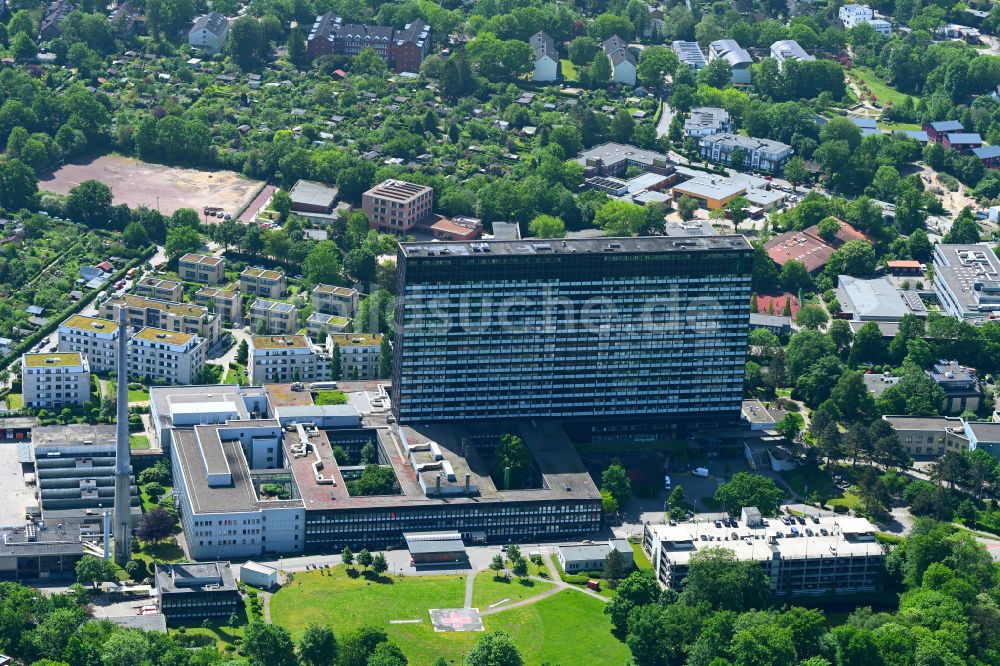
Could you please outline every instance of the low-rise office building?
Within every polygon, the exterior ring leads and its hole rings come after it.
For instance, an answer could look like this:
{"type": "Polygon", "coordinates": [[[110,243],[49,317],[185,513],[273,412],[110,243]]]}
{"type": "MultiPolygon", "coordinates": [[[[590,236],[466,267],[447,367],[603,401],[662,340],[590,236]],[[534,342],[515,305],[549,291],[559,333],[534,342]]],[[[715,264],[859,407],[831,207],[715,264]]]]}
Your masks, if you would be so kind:
{"type": "Polygon", "coordinates": [[[307,333],[311,339],[321,343],[325,342],[328,335],[333,335],[347,333],[351,330],[351,320],[347,318],[317,312],[313,312],[309,316],[306,322],[306,327],[307,333]]]}
{"type": "Polygon", "coordinates": [[[151,277],[145,277],[135,284],[135,293],[140,296],[170,301],[181,301],[183,298],[183,286],[180,282],[173,280],[168,280],[149,276],[151,277]]]}
{"type": "Polygon", "coordinates": [[[692,556],[700,550],[720,547],[732,551],[738,560],[758,562],[768,577],[771,594],[775,596],[816,596],[876,592],[885,552],[875,538],[875,528],[867,519],[841,516],[822,516],[801,526],[788,526],[777,519],[763,520],[746,508],[743,515],[735,527],[723,525],[717,527],[706,521],[680,523],[676,525],[646,524],[643,533],[643,547],[651,562],[657,581],[666,589],[679,589],[687,575],[692,556]]]}
{"type": "Polygon", "coordinates": [[[311,292],[311,299],[313,311],[325,314],[335,315],[339,317],[352,318],[358,310],[359,304],[359,294],[354,288],[317,284],[311,292]]]}
{"type": "Polygon", "coordinates": [[[964,425],[965,434],[969,442],[969,450],[982,450],[988,453],[993,457],[1000,460],[1000,423],[996,422],[976,421],[967,421],[964,425]]]}
{"type": "Polygon", "coordinates": [[[740,46],[735,40],[729,39],[715,40],[709,44],[708,61],[710,63],[718,59],[725,59],[731,65],[731,81],[737,85],[749,85],[751,81],[750,66],[754,62],[748,51],[740,46]]]}
{"type": "Polygon", "coordinates": [[[969,449],[969,440],[965,433],[965,423],[961,418],[944,416],[934,417],[927,417],[900,415],[887,415],[882,418],[888,422],[896,433],[902,446],[908,455],[918,458],[939,457],[948,452],[961,453],[969,449]]]}
{"type": "Polygon", "coordinates": [[[270,298],[279,298],[284,296],[287,290],[287,277],[283,271],[279,271],[248,267],[240,274],[239,285],[242,293],[270,298]]]}
{"type": "Polygon", "coordinates": [[[242,606],[242,599],[229,562],[190,562],[155,566],[154,579],[158,611],[169,621],[187,624],[195,624],[201,621],[213,619],[225,621],[242,606]]]}
{"type": "Polygon", "coordinates": [[[643,149],[627,144],[608,142],[585,150],[574,160],[584,166],[586,177],[602,176],[607,177],[622,177],[630,166],[636,166],[648,171],[676,178],[676,171],[667,155],[650,150],[643,149]]]}
{"type": "Polygon", "coordinates": [[[843,312],[856,321],[890,321],[897,322],[907,315],[927,317],[926,307],[917,292],[910,290],[904,291],[895,286],[888,278],[882,277],[868,280],[846,275],[838,275],[837,297],[843,312]]]}
{"type": "MultiPolygon", "coordinates": [[[[83,542],[80,527],[75,524],[59,524],[44,528],[30,521],[21,527],[4,527],[4,539],[0,545],[0,580],[19,581],[54,580],[74,580],[76,563],[84,556],[83,542]]],[[[14,665],[13,660],[5,664],[14,665]]],[[[0,657],[0,665],[5,663],[0,657]]]]}
{"type": "Polygon", "coordinates": [[[945,393],[945,398],[940,410],[945,414],[958,415],[968,410],[974,412],[978,410],[983,396],[983,392],[978,378],[974,369],[963,366],[954,361],[935,363],[927,373],[931,378],[945,393]]]}
{"type": "Polygon", "coordinates": [[[81,406],[90,399],[91,376],[90,367],[86,357],[78,351],[67,353],[41,353],[23,354],[21,361],[22,391],[25,407],[58,408],[69,406],[81,406]]]}
{"type": "Polygon", "coordinates": [[[955,244],[937,244],[933,250],[934,276],[933,287],[940,303],[947,313],[953,317],[973,323],[981,323],[989,319],[991,313],[1000,312],[1000,261],[990,246],[986,244],[959,245],[955,244]]]}
{"type": "Polygon", "coordinates": [[[608,557],[615,550],[621,556],[623,567],[626,572],[634,567],[634,553],[627,539],[612,539],[604,543],[589,543],[557,546],[557,558],[563,570],[568,574],[575,574],[585,572],[601,572],[608,557]]]}
{"type": "Polygon", "coordinates": [[[206,362],[207,341],[197,335],[147,327],[135,334],[130,341],[130,375],[144,378],[149,381],[186,385],[200,383],[199,378],[206,362]]]}
{"type": "Polygon", "coordinates": [[[262,336],[251,336],[249,344],[249,359],[248,370],[250,383],[257,386],[263,383],[329,381],[331,377],[331,361],[326,349],[313,343],[304,335],[280,335],[262,336]]]}
{"type": "Polygon", "coordinates": [[[225,259],[221,257],[189,253],[181,257],[178,264],[178,275],[182,280],[211,285],[215,285],[225,282],[225,259]]]}
{"type": "Polygon", "coordinates": [[[147,327],[151,327],[197,335],[208,340],[209,347],[219,340],[221,333],[221,317],[202,306],[154,299],[126,294],[122,297],[105,301],[100,308],[100,316],[105,319],[113,319],[115,315],[115,308],[120,305],[127,309],[128,317],[128,325],[137,330],[147,327]]]}
{"type": "Polygon", "coordinates": [[[779,40],[770,46],[770,56],[777,60],[780,66],[787,60],[792,60],[802,62],[816,61],[815,57],[806,53],[804,49],[794,40],[779,40]]]}
{"type": "Polygon", "coordinates": [[[62,353],[80,352],[87,360],[91,371],[100,373],[116,371],[116,342],[120,328],[115,321],[80,315],[73,315],[62,323],[58,329],[58,350],[62,353]]]}
{"type": "Polygon", "coordinates": [[[332,356],[337,348],[340,358],[341,378],[360,379],[375,379],[378,375],[379,358],[383,336],[379,334],[346,333],[330,335],[327,341],[327,351],[332,356]]]}
{"type": "Polygon", "coordinates": [[[266,331],[268,334],[275,335],[295,333],[299,328],[299,316],[298,309],[290,303],[259,298],[250,305],[250,325],[254,332],[266,331]]]}
{"type": "Polygon", "coordinates": [[[697,177],[674,186],[671,191],[675,201],[682,196],[686,196],[696,200],[700,206],[709,210],[718,210],[724,208],[729,202],[738,197],[746,194],[747,190],[744,182],[721,176],[707,175],[703,177],[697,177]]]}
{"type": "Polygon", "coordinates": [[[729,165],[737,168],[741,167],[768,172],[779,172],[793,153],[791,146],[777,141],[744,136],[731,133],[720,133],[700,138],[699,149],[702,157],[713,162],[729,165]]]}
{"type": "Polygon", "coordinates": [[[227,322],[231,323],[242,320],[242,302],[239,290],[207,286],[200,288],[193,297],[196,303],[213,311],[227,322]]]}
{"type": "Polygon", "coordinates": [[[730,114],[724,109],[713,107],[697,107],[691,109],[684,123],[684,136],[699,138],[723,132],[730,132],[733,126],[730,114]]]}
{"type": "Polygon", "coordinates": [[[298,180],[288,194],[292,203],[292,211],[322,215],[328,215],[332,213],[339,193],[337,188],[306,180],[298,180]]]}

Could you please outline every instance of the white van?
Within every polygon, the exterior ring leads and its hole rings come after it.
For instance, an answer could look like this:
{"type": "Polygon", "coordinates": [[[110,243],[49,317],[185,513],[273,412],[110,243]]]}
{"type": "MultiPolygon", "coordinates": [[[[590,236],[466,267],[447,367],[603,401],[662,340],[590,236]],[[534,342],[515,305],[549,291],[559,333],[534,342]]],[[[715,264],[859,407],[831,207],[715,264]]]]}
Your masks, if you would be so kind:
{"type": "Polygon", "coordinates": [[[709,472],[707,468],[703,467],[699,467],[692,470],[692,475],[705,478],[709,477],[709,472]]]}

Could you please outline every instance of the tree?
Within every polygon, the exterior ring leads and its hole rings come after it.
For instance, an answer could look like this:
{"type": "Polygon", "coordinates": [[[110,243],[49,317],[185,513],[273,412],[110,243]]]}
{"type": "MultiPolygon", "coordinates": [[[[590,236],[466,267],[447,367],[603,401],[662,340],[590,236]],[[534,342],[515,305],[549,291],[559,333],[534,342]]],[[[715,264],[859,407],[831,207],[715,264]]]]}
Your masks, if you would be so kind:
{"type": "Polygon", "coordinates": [[[804,420],[802,416],[794,412],[787,412],[785,416],[778,423],[775,428],[776,432],[791,441],[794,441],[802,431],[804,424],[804,420]]]}
{"type": "Polygon", "coordinates": [[[634,120],[627,110],[623,109],[619,109],[612,120],[610,130],[613,140],[622,143],[627,143],[631,142],[635,126],[634,120]]]}
{"type": "Polygon", "coordinates": [[[123,240],[126,246],[130,248],[139,248],[146,247],[149,243],[149,239],[144,226],[137,222],[131,222],[125,228],[123,235],[123,240]]]}
{"type": "Polygon", "coordinates": [[[636,72],[638,81],[644,86],[658,92],[662,91],[664,84],[664,80],[667,75],[673,75],[679,63],[678,57],[673,50],[663,46],[656,45],[645,48],[640,55],[636,72]]]}
{"type": "Polygon", "coordinates": [[[295,28],[290,31],[287,42],[288,56],[290,62],[297,67],[301,69],[308,65],[309,57],[307,52],[304,33],[299,28],[295,28]]]}
{"type": "Polygon", "coordinates": [[[738,472],[727,482],[718,487],[714,496],[721,506],[731,515],[738,516],[744,507],[757,507],[763,515],[772,516],[777,514],[780,505],[785,496],[784,492],[769,478],[745,472],[738,472]]]}
{"type": "Polygon", "coordinates": [[[613,588],[625,576],[625,564],[624,559],[619,551],[613,548],[605,558],[602,572],[602,576],[613,588]]]}
{"type": "Polygon", "coordinates": [[[343,636],[340,646],[340,666],[368,666],[368,660],[380,644],[386,642],[388,638],[384,631],[374,627],[361,627],[343,636]]]}
{"type": "Polygon", "coordinates": [[[522,579],[526,577],[528,573],[527,560],[524,556],[511,557],[511,569],[515,576],[522,579]]]}
{"type": "Polygon", "coordinates": [[[349,568],[351,568],[354,562],[354,555],[352,551],[349,546],[344,546],[341,555],[341,559],[343,564],[349,568]]]}
{"type": "Polygon", "coordinates": [[[602,472],[601,481],[601,490],[609,492],[613,496],[620,506],[624,504],[631,496],[631,483],[623,467],[617,463],[613,463],[602,472]]]}
{"type": "Polygon", "coordinates": [[[238,364],[246,366],[248,362],[249,346],[247,340],[243,339],[238,346],[235,359],[238,364]]]}
{"type": "Polygon", "coordinates": [[[339,248],[331,241],[321,241],[312,247],[305,259],[304,266],[304,275],[310,283],[334,284],[339,280],[341,268],[339,248]]]}
{"type": "Polygon", "coordinates": [[[613,516],[618,514],[620,507],[619,503],[611,493],[605,490],[601,490],[602,508],[603,516],[613,516]]]}
{"type": "Polygon", "coordinates": [[[246,627],[241,645],[241,650],[246,656],[252,666],[297,666],[294,645],[288,631],[279,625],[269,624],[259,621],[253,621],[246,627]]]}
{"type": "Polygon", "coordinates": [[[287,219],[291,211],[292,205],[292,201],[290,195],[284,189],[279,189],[272,195],[270,207],[279,215],[279,222],[284,223],[287,219]]]}
{"type": "Polygon", "coordinates": [[[178,258],[187,253],[192,252],[200,248],[202,244],[202,240],[200,234],[195,229],[185,226],[173,227],[168,230],[165,248],[167,254],[171,259],[178,258]]]}
{"type": "Polygon", "coordinates": [[[78,583],[85,585],[90,584],[96,588],[98,583],[114,581],[116,578],[115,564],[111,561],[89,555],[85,555],[77,562],[75,571],[78,583]]]}
{"type": "Polygon", "coordinates": [[[34,171],[18,159],[0,160],[0,207],[9,210],[17,210],[29,206],[38,189],[37,185],[38,181],[34,171]]]}
{"type": "Polygon", "coordinates": [[[135,536],[144,541],[158,542],[172,535],[174,531],[175,522],[172,516],[162,506],[156,506],[150,511],[143,515],[135,531],[135,536]]]}
{"type": "Polygon", "coordinates": [[[499,578],[500,571],[504,569],[505,565],[505,561],[503,555],[498,553],[493,556],[490,565],[490,569],[494,571],[495,578],[499,578]]]}
{"type": "Polygon", "coordinates": [[[828,275],[834,276],[844,274],[856,277],[865,277],[874,273],[876,266],[876,260],[874,250],[870,242],[861,239],[848,241],[832,254],[825,270],[828,275]]]}
{"type": "Polygon", "coordinates": [[[245,70],[255,68],[265,57],[268,45],[261,23],[256,17],[245,15],[234,20],[231,25],[227,45],[228,51],[238,66],[245,70]]]}
{"type": "Polygon", "coordinates": [[[301,660],[306,666],[332,666],[337,662],[338,648],[336,638],[332,630],[327,626],[311,625],[305,630],[299,642],[298,653],[301,660]]]}
{"type": "Polygon", "coordinates": [[[809,174],[805,167],[805,162],[802,157],[794,156],[785,163],[783,172],[786,179],[792,184],[793,188],[797,188],[801,184],[808,180],[809,174]]]}
{"type": "Polygon", "coordinates": [[[391,376],[392,372],[393,352],[391,343],[387,336],[383,336],[380,344],[380,348],[377,365],[377,377],[382,378],[387,378],[391,376]]]}
{"type": "Polygon", "coordinates": [[[19,33],[12,38],[10,50],[16,61],[20,63],[26,63],[34,59],[38,52],[37,44],[32,40],[30,36],[24,33],[19,33]]]}
{"type": "Polygon", "coordinates": [[[650,577],[644,576],[639,571],[634,571],[618,585],[610,602],[605,605],[604,613],[609,616],[617,632],[621,634],[627,633],[629,626],[629,616],[634,608],[650,604],[659,597],[660,592],[658,584],[650,577]]]}
{"type": "Polygon", "coordinates": [[[401,649],[394,643],[390,641],[384,641],[376,646],[375,650],[368,659],[366,666],[407,666],[407,660],[401,649]]]}
{"type": "Polygon", "coordinates": [[[586,36],[578,36],[569,43],[568,54],[570,61],[575,65],[581,66],[586,65],[591,62],[601,47],[593,38],[586,36]]]}
{"type": "MultiPolygon", "coordinates": [[[[726,211],[733,223],[734,227],[734,231],[738,231],[738,226],[750,217],[750,203],[744,196],[738,196],[730,201],[726,207],[726,211]]],[[[721,60],[715,62],[726,62],[721,60]]]]}
{"type": "Polygon", "coordinates": [[[360,566],[367,570],[372,564],[374,559],[371,553],[365,548],[360,551],[357,556],[357,561],[360,566]]]}
{"type": "Polygon", "coordinates": [[[372,564],[371,568],[376,577],[380,576],[388,570],[388,563],[384,553],[377,553],[373,558],[372,564]]]}
{"type": "Polygon", "coordinates": [[[698,201],[693,198],[682,194],[677,200],[676,204],[679,215],[683,221],[687,222],[694,218],[695,214],[699,207],[698,201]]]}
{"type": "Polygon", "coordinates": [[[531,235],[537,238],[563,238],[566,234],[565,224],[560,218],[550,215],[543,214],[535,217],[529,224],[529,231],[531,235]]]}
{"type": "Polygon", "coordinates": [[[529,481],[533,468],[531,455],[521,438],[508,432],[501,437],[494,456],[493,475],[498,479],[503,479],[506,486],[506,478],[509,473],[510,484],[508,489],[522,488],[525,482],[529,481]]]}
{"type": "Polygon", "coordinates": [[[763,605],[769,593],[767,577],[757,561],[738,561],[733,551],[723,547],[713,547],[698,551],[690,557],[688,573],[685,579],[681,600],[688,604],[693,605],[703,602],[718,610],[742,611],[763,605]]]}
{"type": "Polygon", "coordinates": [[[465,666],[523,666],[524,662],[512,638],[506,632],[499,631],[483,635],[476,643],[465,658],[465,666]]]}
{"type": "Polygon", "coordinates": [[[864,415],[872,415],[875,410],[874,399],[868,391],[863,379],[863,373],[855,371],[848,371],[841,376],[831,393],[831,398],[845,418],[852,419],[864,415]]]}
{"type": "Polygon", "coordinates": [[[887,354],[886,346],[881,331],[875,322],[867,322],[859,329],[855,335],[848,361],[850,366],[856,367],[861,363],[867,362],[875,364],[884,362],[887,354]]]}
{"type": "Polygon", "coordinates": [[[75,222],[80,223],[92,228],[106,227],[111,215],[112,193],[109,187],[96,180],[85,180],[70,190],[66,203],[66,211],[69,218],[75,222]]]}
{"type": "Polygon", "coordinates": [[[612,70],[607,56],[603,51],[599,51],[594,57],[589,71],[593,87],[601,87],[609,84],[612,76],[612,70]]]}
{"type": "Polygon", "coordinates": [[[819,305],[815,303],[809,303],[799,309],[794,321],[803,328],[817,330],[829,321],[829,317],[825,310],[819,305]]]}
{"type": "Polygon", "coordinates": [[[944,244],[974,244],[979,242],[981,234],[979,227],[969,207],[964,207],[956,218],[951,227],[942,240],[944,244]]]}

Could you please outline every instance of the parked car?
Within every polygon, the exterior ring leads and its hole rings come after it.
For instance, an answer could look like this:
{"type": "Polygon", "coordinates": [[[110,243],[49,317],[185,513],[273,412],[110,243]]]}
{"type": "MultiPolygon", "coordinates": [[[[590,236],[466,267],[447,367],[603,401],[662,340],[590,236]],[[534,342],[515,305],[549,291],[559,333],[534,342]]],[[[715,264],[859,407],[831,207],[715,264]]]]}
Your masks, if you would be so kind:
{"type": "Polygon", "coordinates": [[[704,478],[706,478],[709,476],[709,472],[707,468],[703,467],[699,467],[692,470],[692,475],[704,478]]]}

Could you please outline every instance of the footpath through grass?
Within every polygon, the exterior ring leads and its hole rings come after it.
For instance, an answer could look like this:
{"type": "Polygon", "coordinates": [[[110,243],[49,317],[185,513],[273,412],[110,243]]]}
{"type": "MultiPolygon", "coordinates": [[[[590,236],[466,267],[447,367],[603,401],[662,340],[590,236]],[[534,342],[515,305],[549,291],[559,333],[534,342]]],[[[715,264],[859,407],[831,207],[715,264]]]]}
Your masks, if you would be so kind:
{"type": "Polygon", "coordinates": [[[878,77],[874,71],[863,67],[856,67],[849,71],[860,79],[868,88],[880,104],[885,105],[890,102],[894,105],[900,104],[909,96],[892,87],[887,84],[878,77]]]}
{"type": "MultiPolygon", "coordinates": [[[[287,628],[297,640],[308,625],[313,623],[329,625],[339,637],[360,626],[371,625],[384,630],[403,650],[412,666],[429,666],[440,656],[452,663],[460,663],[482,633],[435,633],[430,622],[428,608],[460,608],[464,603],[465,576],[438,576],[384,577],[377,582],[360,575],[352,577],[342,565],[328,570],[296,573],[291,583],[273,596],[270,603],[272,621],[287,628]],[[421,620],[417,623],[390,624],[395,620],[421,620]]],[[[610,620],[603,613],[603,602],[576,591],[565,590],[538,602],[486,616],[484,622],[487,631],[503,630],[510,633],[520,648],[526,664],[556,663],[619,666],[628,659],[628,649],[612,635],[610,620]]],[[[483,610],[490,604],[505,598],[516,600],[531,597],[551,588],[551,584],[538,581],[525,587],[515,579],[508,583],[493,581],[493,571],[485,571],[476,576],[472,604],[483,610]]]]}

